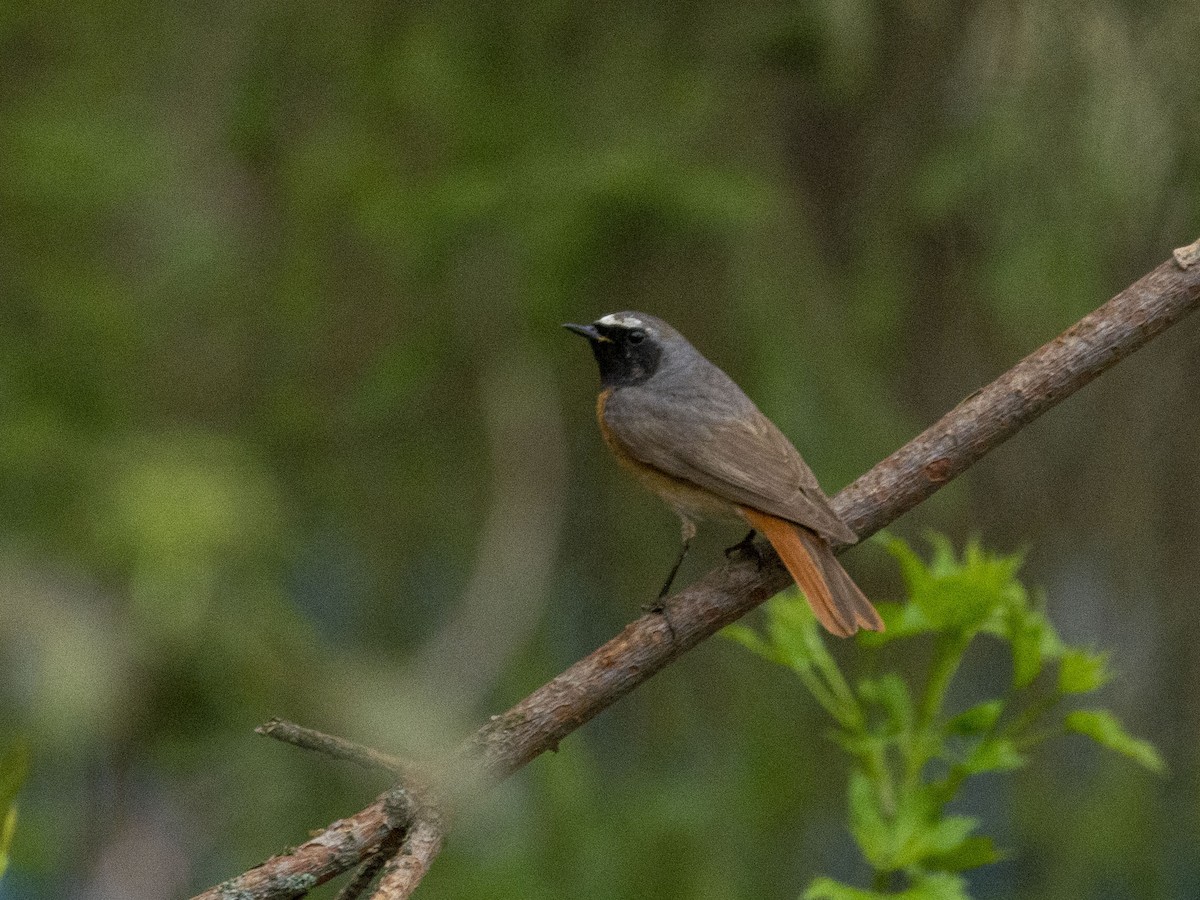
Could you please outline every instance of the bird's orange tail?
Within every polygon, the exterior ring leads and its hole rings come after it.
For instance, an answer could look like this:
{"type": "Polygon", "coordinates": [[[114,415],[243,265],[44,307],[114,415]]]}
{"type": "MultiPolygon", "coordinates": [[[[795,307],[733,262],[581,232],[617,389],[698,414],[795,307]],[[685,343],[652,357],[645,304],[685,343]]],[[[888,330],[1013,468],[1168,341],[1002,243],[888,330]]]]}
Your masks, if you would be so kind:
{"type": "Polygon", "coordinates": [[[876,631],[884,631],[884,625],[878,613],[837,560],[827,542],[812,531],[789,521],[755,510],[743,507],[739,510],[750,526],[767,538],[803,592],[813,612],[824,627],[834,635],[847,638],[861,628],[876,631]]]}

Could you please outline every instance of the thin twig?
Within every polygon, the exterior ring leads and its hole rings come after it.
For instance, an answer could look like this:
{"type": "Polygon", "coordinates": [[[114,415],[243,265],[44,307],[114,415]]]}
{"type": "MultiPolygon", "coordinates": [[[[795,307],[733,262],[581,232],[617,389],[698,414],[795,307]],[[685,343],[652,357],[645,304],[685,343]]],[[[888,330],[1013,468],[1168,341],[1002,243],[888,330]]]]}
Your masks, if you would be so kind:
{"type": "MultiPolygon", "coordinates": [[[[1172,259],[1161,265],[970,398],[833,498],[834,508],[862,538],[875,532],[918,504],[1030,422],[1200,306],[1200,265],[1184,269],[1172,259]]],[[[661,613],[650,613],[631,623],[616,637],[481,728],[464,743],[445,767],[457,783],[482,787],[509,776],[690,649],[789,584],[787,573],[772,554],[764,554],[767,563],[761,571],[749,563],[725,564],[667,601],[661,613]]],[[[315,839],[201,895],[195,900],[269,900],[296,895],[295,885],[284,885],[279,879],[302,874],[312,886],[342,873],[373,853],[388,832],[381,798],[357,815],[333,824],[315,839]],[[314,853],[306,849],[321,842],[338,845],[339,853],[314,853]]]]}
{"type": "Polygon", "coordinates": [[[256,733],[309,750],[352,762],[369,769],[380,769],[400,777],[403,782],[412,779],[423,781],[413,764],[396,757],[368,747],[287,721],[275,718],[254,728],[256,733]]]}

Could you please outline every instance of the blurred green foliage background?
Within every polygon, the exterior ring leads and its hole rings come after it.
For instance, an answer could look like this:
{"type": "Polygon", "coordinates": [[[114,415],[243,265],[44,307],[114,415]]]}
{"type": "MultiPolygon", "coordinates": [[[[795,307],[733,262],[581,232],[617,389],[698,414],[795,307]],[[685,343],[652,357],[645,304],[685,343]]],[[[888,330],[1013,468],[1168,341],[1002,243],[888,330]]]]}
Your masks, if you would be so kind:
{"type": "MultiPolygon", "coordinates": [[[[794,440],[832,493],[972,391],[1200,233],[1200,20],[1192,2],[794,2],[658,4],[479,3],[14,3],[0,5],[0,746],[23,737],[32,760],[2,898],[160,898],[184,896],[240,871],[375,796],[378,779],[255,737],[251,726],[275,714],[403,753],[435,752],[614,634],[652,596],[678,544],[674,517],[623,479],[602,449],[591,414],[597,377],[586,349],[557,325],[631,307],[662,314],[733,375],[794,440]]],[[[1174,775],[1163,782],[1070,740],[1053,760],[963,798],[1013,855],[971,881],[979,898],[1196,897],[1200,892],[1197,738],[1200,731],[1200,467],[1200,330],[1183,325],[1034,426],[895,526],[910,538],[930,526],[1003,550],[1029,546],[1026,580],[1047,587],[1049,612],[1068,641],[1111,648],[1120,679],[1107,702],[1162,751],[1174,775]]],[[[853,880],[866,872],[840,822],[844,770],[796,684],[726,641],[699,648],[470,811],[422,891],[424,898],[792,898],[818,873],[853,880]]],[[[899,592],[893,565],[871,544],[845,558],[872,597],[899,592]]],[[[1003,683],[1008,663],[999,651],[969,665],[955,689],[1003,683]]],[[[694,578],[740,535],[711,527],[682,575],[694,578]]]]}

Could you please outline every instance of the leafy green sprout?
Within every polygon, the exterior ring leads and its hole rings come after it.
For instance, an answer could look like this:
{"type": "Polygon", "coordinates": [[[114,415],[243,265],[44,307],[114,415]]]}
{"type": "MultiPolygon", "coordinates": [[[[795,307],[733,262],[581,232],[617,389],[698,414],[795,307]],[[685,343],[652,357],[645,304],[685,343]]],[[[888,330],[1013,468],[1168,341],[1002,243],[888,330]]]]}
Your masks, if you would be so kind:
{"type": "Polygon", "coordinates": [[[851,683],[828,651],[820,629],[802,596],[794,589],[767,602],[764,633],[737,622],[722,633],[764,658],[791,669],[834,723],[830,736],[853,760],[847,793],[850,831],[874,874],[871,889],[856,888],[822,876],[810,883],[803,900],[967,900],[966,885],[960,873],[1002,858],[991,838],[976,833],[978,819],[945,811],[968,777],[1020,768],[1038,744],[1068,732],[1079,733],[1159,774],[1166,769],[1155,747],[1128,734],[1118,719],[1105,709],[1066,709],[1068,700],[1095,692],[1111,679],[1107,654],[1064,644],[1042,610],[1042,604],[1016,578],[1023,556],[991,554],[972,540],[959,557],[945,536],[931,535],[932,555],[927,563],[901,539],[884,535],[879,538],[899,563],[907,595],[906,601],[878,603],[887,631],[860,634],[856,641],[864,651],[896,642],[933,639],[927,669],[910,679],[891,671],[851,683]],[[947,691],[973,640],[984,633],[1009,645],[1013,661],[1011,684],[1002,697],[984,700],[957,712],[947,709],[947,691]],[[896,893],[891,887],[902,874],[908,886],[896,893]]]}

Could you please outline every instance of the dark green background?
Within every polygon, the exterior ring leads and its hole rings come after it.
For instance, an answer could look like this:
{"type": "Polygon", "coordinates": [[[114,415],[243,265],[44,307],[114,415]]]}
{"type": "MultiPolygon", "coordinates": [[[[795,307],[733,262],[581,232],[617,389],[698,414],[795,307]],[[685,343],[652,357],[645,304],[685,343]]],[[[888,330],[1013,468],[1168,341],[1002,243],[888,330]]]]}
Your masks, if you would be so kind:
{"type": "MultiPolygon", "coordinates": [[[[0,4],[0,739],[24,734],[34,754],[4,898],[160,898],[184,896],[241,870],[374,797],[381,780],[253,736],[251,726],[276,714],[405,753],[436,752],[612,635],[652,596],[677,546],[674,517],[623,479],[603,452],[591,415],[597,375],[584,345],[557,326],[629,307],[663,315],[731,373],[796,442],[832,493],[985,382],[1200,234],[1200,18],[1192,1],[1040,3],[834,0],[737,4],[101,2],[40,4],[0,4]]],[[[1200,472],[1200,323],[1186,323],[1032,427],[895,527],[912,538],[931,526],[1005,550],[1029,546],[1028,571],[1067,640],[1112,648],[1120,678],[1106,702],[1165,753],[1173,774],[1160,781],[1073,738],[1013,777],[993,777],[964,801],[1012,856],[971,880],[980,898],[1193,897],[1200,893],[1196,761],[1200,711],[1200,472]]],[[[860,880],[865,870],[842,823],[842,764],[797,682],[727,642],[705,644],[469,811],[420,894],[435,898],[792,898],[818,873],[860,880]]],[[[870,595],[895,596],[895,567],[871,544],[845,558],[870,595]]],[[[984,646],[958,684],[964,698],[1007,677],[1008,659],[984,646]]],[[[682,575],[695,578],[738,533],[713,527],[682,575]]]]}

